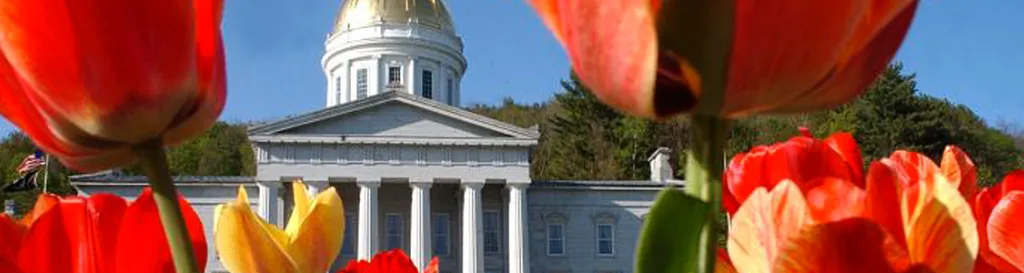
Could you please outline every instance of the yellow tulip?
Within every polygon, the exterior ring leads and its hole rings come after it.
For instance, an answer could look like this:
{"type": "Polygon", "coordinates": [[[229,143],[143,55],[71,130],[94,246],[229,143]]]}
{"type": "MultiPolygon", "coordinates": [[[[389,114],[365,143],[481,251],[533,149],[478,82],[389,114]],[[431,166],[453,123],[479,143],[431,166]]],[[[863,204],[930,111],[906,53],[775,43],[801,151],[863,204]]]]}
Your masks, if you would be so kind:
{"type": "Polygon", "coordinates": [[[320,193],[311,201],[308,196],[305,185],[299,180],[293,183],[294,208],[288,223],[284,230],[266,222],[254,213],[251,209],[246,191],[241,186],[236,200],[216,207],[214,228],[216,247],[222,262],[230,272],[241,273],[259,273],[270,272],[299,273],[326,272],[341,249],[345,225],[343,203],[336,190],[332,188],[320,193]]]}

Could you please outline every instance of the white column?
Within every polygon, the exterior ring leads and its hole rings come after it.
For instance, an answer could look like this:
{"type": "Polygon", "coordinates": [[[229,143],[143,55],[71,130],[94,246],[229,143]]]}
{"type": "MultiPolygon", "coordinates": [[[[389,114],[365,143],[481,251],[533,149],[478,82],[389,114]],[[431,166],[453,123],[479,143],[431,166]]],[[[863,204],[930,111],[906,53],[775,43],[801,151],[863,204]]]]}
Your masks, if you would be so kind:
{"type": "Polygon", "coordinates": [[[369,260],[378,249],[377,226],[377,218],[378,190],[380,186],[380,181],[373,181],[369,182],[357,182],[360,189],[359,211],[358,220],[358,234],[357,259],[365,260],[369,260]]]}
{"type": "Polygon", "coordinates": [[[427,182],[411,182],[412,193],[410,235],[411,248],[410,253],[411,261],[422,271],[430,260],[432,255],[431,240],[432,239],[431,228],[430,189],[433,183],[427,182]]]}
{"type": "Polygon", "coordinates": [[[409,93],[415,95],[417,94],[415,87],[416,81],[416,71],[417,73],[416,64],[416,58],[414,57],[410,59],[408,70],[408,77],[405,83],[409,93]]]}
{"type": "Polygon", "coordinates": [[[462,269],[462,273],[479,273],[483,272],[483,254],[482,229],[482,202],[481,191],[484,185],[483,181],[462,181],[463,195],[462,222],[462,260],[463,264],[462,269]]]}
{"type": "Polygon", "coordinates": [[[257,181],[257,185],[259,189],[258,208],[259,217],[261,217],[269,223],[274,224],[280,224],[277,220],[278,202],[279,190],[281,186],[281,182],[273,181],[257,181]]]}
{"type": "Polygon", "coordinates": [[[526,240],[528,227],[527,222],[527,200],[526,189],[530,183],[508,183],[507,186],[509,191],[508,218],[508,229],[509,237],[508,241],[509,273],[526,273],[530,272],[529,257],[529,250],[528,240],[526,240]]]}
{"type": "Polygon", "coordinates": [[[307,193],[312,200],[316,195],[321,192],[326,190],[329,186],[329,183],[326,181],[304,181],[307,188],[307,193]]]}

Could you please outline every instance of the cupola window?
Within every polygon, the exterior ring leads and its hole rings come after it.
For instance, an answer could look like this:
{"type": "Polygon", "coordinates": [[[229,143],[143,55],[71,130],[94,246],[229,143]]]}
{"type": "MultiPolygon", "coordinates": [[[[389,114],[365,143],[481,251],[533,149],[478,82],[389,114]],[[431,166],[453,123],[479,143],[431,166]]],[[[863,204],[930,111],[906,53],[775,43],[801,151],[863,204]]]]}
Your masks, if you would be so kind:
{"type": "Polygon", "coordinates": [[[433,99],[432,73],[431,71],[427,70],[422,70],[422,83],[421,87],[422,87],[421,93],[423,97],[429,99],[433,99]]]}
{"type": "Polygon", "coordinates": [[[367,91],[368,87],[367,82],[367,69],[357,69],[356,91],[357,99],[361,99],[367,97],[367,91]]]}
{"type": "Polygon", "coordinates": [[[401,83],[401,67],[395,66],[390,66],[392,67],[388,67],[388,85],[400,85],[401,83]]]}

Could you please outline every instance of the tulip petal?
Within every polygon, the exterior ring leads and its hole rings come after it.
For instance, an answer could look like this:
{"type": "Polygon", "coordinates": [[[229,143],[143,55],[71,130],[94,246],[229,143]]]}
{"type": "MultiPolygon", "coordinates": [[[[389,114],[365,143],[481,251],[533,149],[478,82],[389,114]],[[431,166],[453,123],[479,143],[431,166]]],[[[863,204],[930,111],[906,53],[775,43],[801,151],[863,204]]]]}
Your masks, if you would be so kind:
{"type": "Polygon", "coordinates": [[[986,188],[982,189],[975,197],[972,208],[977,225],[976,227],[979,234],[979,246],[980,252],[976,264],[976,272],[978,272],[980,266],[984,270],[991,268],[992,272],[999,272],[994,268],[1009,268],[1010,266],[1007,262],[997,255],[992,252],[989,245],[989,240],[988,229],[991,213],[999,200],[994,198],[1000,198],[1001,194],[997,185],[996,187],[986,188]]]}
{"type": "Polygon", "coordinates": [[[6,214],[0,214],[0,242],[3,242],[0,245],[0,271],[5,272],[10,272],[16,270],[16,260],[18,251],[26,229],[6,214]]]}
{"type": "Polygon", "coordinates": [[[294,273],[301,273],[297,267],[296,263],[285,250],[281,240],[288,238],[283,232],[268,224],[252,212],[249,203],[249,199],[244,188],[240,186],[236,200],[218,206],[215,211],[216,222],[214,227],[215,237],[215,244],[222,263],[231,272],[269,273],[273,272],[294,273]]]}
{"type": "Polygon", "coordinates": [[[1002,273],[992,265],[986,261],[987,260],[980,256],[978,258],[975,262],[975,266],[972,272],[975,273],[1002,273]]]}
{"type": "Polygon", "coordinates": [[[72,196],[61,199],[52,195],[42,195],[37,203],[37,209],[44,208],[35,217],[22,242],[31,242],[23,245],[18,254],[18,263],[22,272],[67,272],[72,273],[109,272],[113,255],[112,251],[115,241],[115,236],[118,232],[117,228],[127,205],[123,199],[110,194],[98,194],[87,198],[72,196]]]}
{"type": "Polygon", "coordinates": [[[800,90],[812,90],[817,82],[808,79],[825,79],[842,56],[844,47],[864,11],[864,4],[860,1],[800,1],[783,5],[762,1],[741,0],[736,2],[733,41],[728,70],[729,79],[727,91],[730,99],[720,113],[743,115],[747,111],[758,112],[772,106],[765,103],[789,101],[800,90]],[[787,90],[784,92],[771,92],[774,90],[787,90]]]}
{"type": "MultiPolygon", "coordinates": [[[[151,189],[146,188],[126,210],[117,241],[117,251],[116,272],[175,272],[172,257],[151,189]],[[139,255],[139,253],[146,253],[146,255],[139,255]]],[[[198,266],[202,270],[207,265],[207,244],[202,223],[197,213],[179,193],[178,200],[182,212],[198,266]]]]}
{"type": "Polygon", "coordinates": [[[28,244],[23,244],[18,255],[18,266],[25,273],[39,273],[62,272],[75,273],[92,271],[80,270],[74,266],[80,262],[73,259],[71,247],[73,240],[69,237],[61,206],[56,205],[37,214],[30,228],[23,238],[23,242],[32,242],[28,244]]]}
{"type": "Polygon", "coordinates": [[[936,171],[936,173],[922,175],[931,179],[918,183],[907,190],[904,194],[901,208],[904,214],[905,235],[907,239],[907,246],[912,262],[925,264],[937,272],[971,272],[979,250],[979,240],[976,223],[970,207],[959,191],[946,181],[945,177],[936,171]]]}
{"type": "Polygon", "coordinates": [[[727,249],[737,271],[746,273],[771,272],[773,262],[778,256],[782,246],[793,236],[797,234],[802,228],[813,223],[810,213],[803,196],[795,185],[789,181],[783,181],[774,188],[770,193],[763,188],[757,188],[742,205],[732,219],[733,224],[729,234],[727,249]]]}
{"type": "Polygon", "coordinates": [[[941,176],[942,172],[941,168],[925,155],[918,153],[901,150],[892,153],[888,159],[893,163],[892,166],[896,172],[898,180],[903,188],[907,189],[914,185],[924,182],[929,182],[934,181],[934,176],[941,176]]]}
{"type": "Polygon", "coordinates": [[[395,249],[393,250],[387,251],[374,255],[368,267],[365,272],[388,272],[403,273],[410,272],[408,273],[418,272],[415,266],[409,257],[400,249],[395,249]]]}
{"type": "Polygon", "coordinates": [[[831,108],[850,101],[866,91],[868,87],[886,67],[894,56],[906,35],[917,7],[917,0],[898,0],[896,1],[860,1],[872,6],[861,21],[862,26],[857,29],[852,40],[845,45],[836,65],[828,70],[829,74],[815,82],[814,86],[801,92],[793,92],[783,89],[779,91],[792,94],[789,99],[774,98],[778,102],[771,111],[777,113],[792,113],[831,108]]]}
{"type": "Polygon", "coordinates": [[[34,223],[39,217],[55,207],[59,206],[60,202],[60,198],[58,196],[51,194],[44,194],[37,196],[36,202],[31,210],[23,216],[23,218],[18,222],[23,226],[28,227],[34,224],[34,223]]]}
{"type": "Polygon", "coordinates": [[[725,249],[721,248],[718,248],[716,256],[715,273],[738,273],[733,265],[731,260],[728,255],[725,249]]]}
{"type": "Polygon", "coordinates": [[[900,208],[900,200],[903,190],[897,177],[894,164],[891,160],[885,159],[871,163],[866,182],[865,215],[880,225],[890,234],[894,234],[896,241],[901,245],[906,245],[906,240],[904,236],[904,230],[902,216],[900,208]]]}
{"type": "Polygon", "coordinates": [[[55,132],[66,140],[89,136],[119,142],[137,143],[158,136],[178,111],[186,99],[195,95],[190,89],[194,89],[194,32],[191,1],[138,1],[72,2],[53,0],[11,2],[0,7],[0,31],[6,34],[0,46],[13,67],[23,75],[29,85],[40,92],[29,93],[53,126],[58,126],[55,132]]]}
{"type": "Polygon", "coordinates": [[[422,270],[422,273],[438,273],[439,271],[438,272],[439,261],[437,257],[433,257],[424,270],[422,270]]]}
{"type": "Polygon", "coordinates": [[[97,261],[97,272],[113,272],[114,266],[114,261],[117,257],[115,252],[118,242],[118,235],[125,233],[120,228],[128,206],[127,202],[121,197],[111,194],[107,194],[102,193],[91,195],[86,201],[82,216],[81,217],[87,218],[83,221],[87,224],[74,226],[81,234],[88,234],[95,237],[91,243],[95,247],[91,254],[97,261]]]}
{"type": "Polygon", "coordinates": [[[726,207],[729,213],[733,214],[758,187],[766,187],[770,188],[775,185],[767,185],[763,176],[764,159],[769,153],[769,147],[765,146],[756,146],[747,153],[740,153],[732,158],[724,176],[724,181],[728,191],[738,204],[735,208],[726,207]]]}
{"type": "Polygon", "coordinates": [[[296,181],[292,183],[293,203],[293,210],[285,229],[286,232],[289,237],[293,238],[298,235],[301,224],[308,215],[311,206],[306,186],[302,181],[296,181]]]}
{"type": "Polygon", "coordinates": [[[331,187],[317,195],[308,209],[308,213],[297,224],[288,226],[288,230],[292,230],[296,233],[290,233],[290,240],[287,250],[291,257],[296,262],[300,272],[323,272],[327,271],[337,256],[341,248],[345,228],[344,209],[342,201],[335,188],[331,187]]]}
{"type": "MultiPolygon", "coordinates": [[[[1021,219],[1024,218],[1024,191],[1014,191],[1004,196],[995,207],[992,212],[987,229],[988,236],[988,244],[992,252],[1014,268],[1001,269],[1005,271],[1013,271],[1024,272],[1024,223],[1021,223],[1021,219]]],[[[1000,266],[997,263],[992,265],[1000,266]]]]}
{"type": "Polygon", "coordinates": [[[820,186],[814,188],[807,192],[806,197],[809,208],[814,219],[819,222],[826,222],[837,221],[848,218],[862,216],[864,209],[865,191],[851,183],[845,180],[833,178],[823,178],[823,182],[819,182],[820,186]]]}
{"type": "Polygon", "coordinates": [[[972,200],[977,190],[977,173],[975,164],[964,151],[955,146],[947,146],[944,151],[941,163],[941,170],[946,177],[961,193],[966,200],[972,200]]]}
{"type": "Polygon", "coordinates": [[[130,162],[132,158],[129,152],[120,150],[108,151],[99,151],[64,141],[55,136],[47,124],[46,118],[34,107],[35,103],[25,94],[36,91],[19,79],[17,74],[9,64],[2,54],[0,54],[0,103],[0,114],[32,138],[34,143],[48,153],[56,155],[63,165],[76,170],[85,171],[96,170],[114,165],[118,165],[130,162]]]}
{"type": "Polygon", "coordinates": [[[850,172],[852,176],[850,181],[861,188],[865,188],[864,175],[862,170],[864,165],[860,149],[852,135],[848,133],[843,132],[839,133],[834,133],[823,140],[823,142],[833,149],[843,160],[849,167],[850,172]]]}
{"type": "Polygon", "coordinates": [[[346,266],[346,267],[339,271],[338,273],[358,273],[367,272],[371,262],[364,260],[350,260],[346,266]]]}
{"type": "Polygon", "coordinates": [[[1001,199],[1004,195],[1008,194],[1013,191],[1024,191],[1024,170],[1018,170],[1013,172],[1008,175],[1003,179],[998,186],[999,188],[999,196],[995,199],[1001,199]]]}
{"type": "Polygon", "coordinates": [[[658,61],[658,43],[655,30],[655,14],[650,0],[608,1],[603,2],[587,0],[530,0],[531,5],[536,9],[547,26],[555,35],[565,49],[576,74],[602,101],[614,107],[637,115],[649,117],[658,117],[654,104],[658,102],[653,94],[658,61]]]}
{"type": "Polygon", "coordinates": [[[837,273],[848,272],[899,272],[909,264],[908,256],[890,235],[884,231],[882,227],[864,218],[853,218],[844,220],[815,225],[804,229],[785,244],[781,253],[775,263],[773,272],[837,273]]]}
{"type": "Polygon", "coordinates": [[[223,42],[220,29],[223,10],[223,0],[207,0],[205,1],[194,1],[196,21],[196,61],[198,77],[198,94],[190,104],[196,108],[190,111],[184,111],[172,122],[171,127],[164,135],[165,143],[169,145],[177,144],[203,132],[213,124],[222,111],[226,101],[226,77],[223,42]]]}

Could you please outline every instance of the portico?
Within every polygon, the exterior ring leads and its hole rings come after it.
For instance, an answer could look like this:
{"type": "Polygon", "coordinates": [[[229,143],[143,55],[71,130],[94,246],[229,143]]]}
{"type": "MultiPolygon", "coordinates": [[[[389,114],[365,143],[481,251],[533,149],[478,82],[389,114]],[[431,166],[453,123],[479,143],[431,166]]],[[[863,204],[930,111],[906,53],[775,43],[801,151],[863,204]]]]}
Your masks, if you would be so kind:
{"type": "Polygon", "coordinates": [[[500,267],[516,273],[528,271],[526,235],[526,191],[529,185],[529,150],[536,144],[537,132],[506,124],[440,103],[400,92],[391,92],[252,128],[250,134],[258,164],[256,181],[260,191],[259,213],[272,223],[283,224],[290,209],[290,187],[284,186],[297,179],[304,180],[311,194],[333,187],[342,193],[352,223],[347,223],[347,229],[353,229],[355,256],[346,258],[368,259],[377,252],[397,247],[405,250],[417,266],[426,265],[434,255],[449,260],[448,267],[456,263],[459,272],[482,273],[499,261],[485,259],[485,252],[492,253],[497,246],[508,258],[501,261],[500,267]],[[458,249],[441,255],[432,252],[436,249],[458,249]],[[432,242],[436,238],[446,238],[446,242],[432,242]],[[441,248],[435,248],[434,243],[447,244],[441,248]],[[433,231],[435,227],[449,230],[433,231]],[[508,234],[496,239],[496,234],[508,234]]]}

